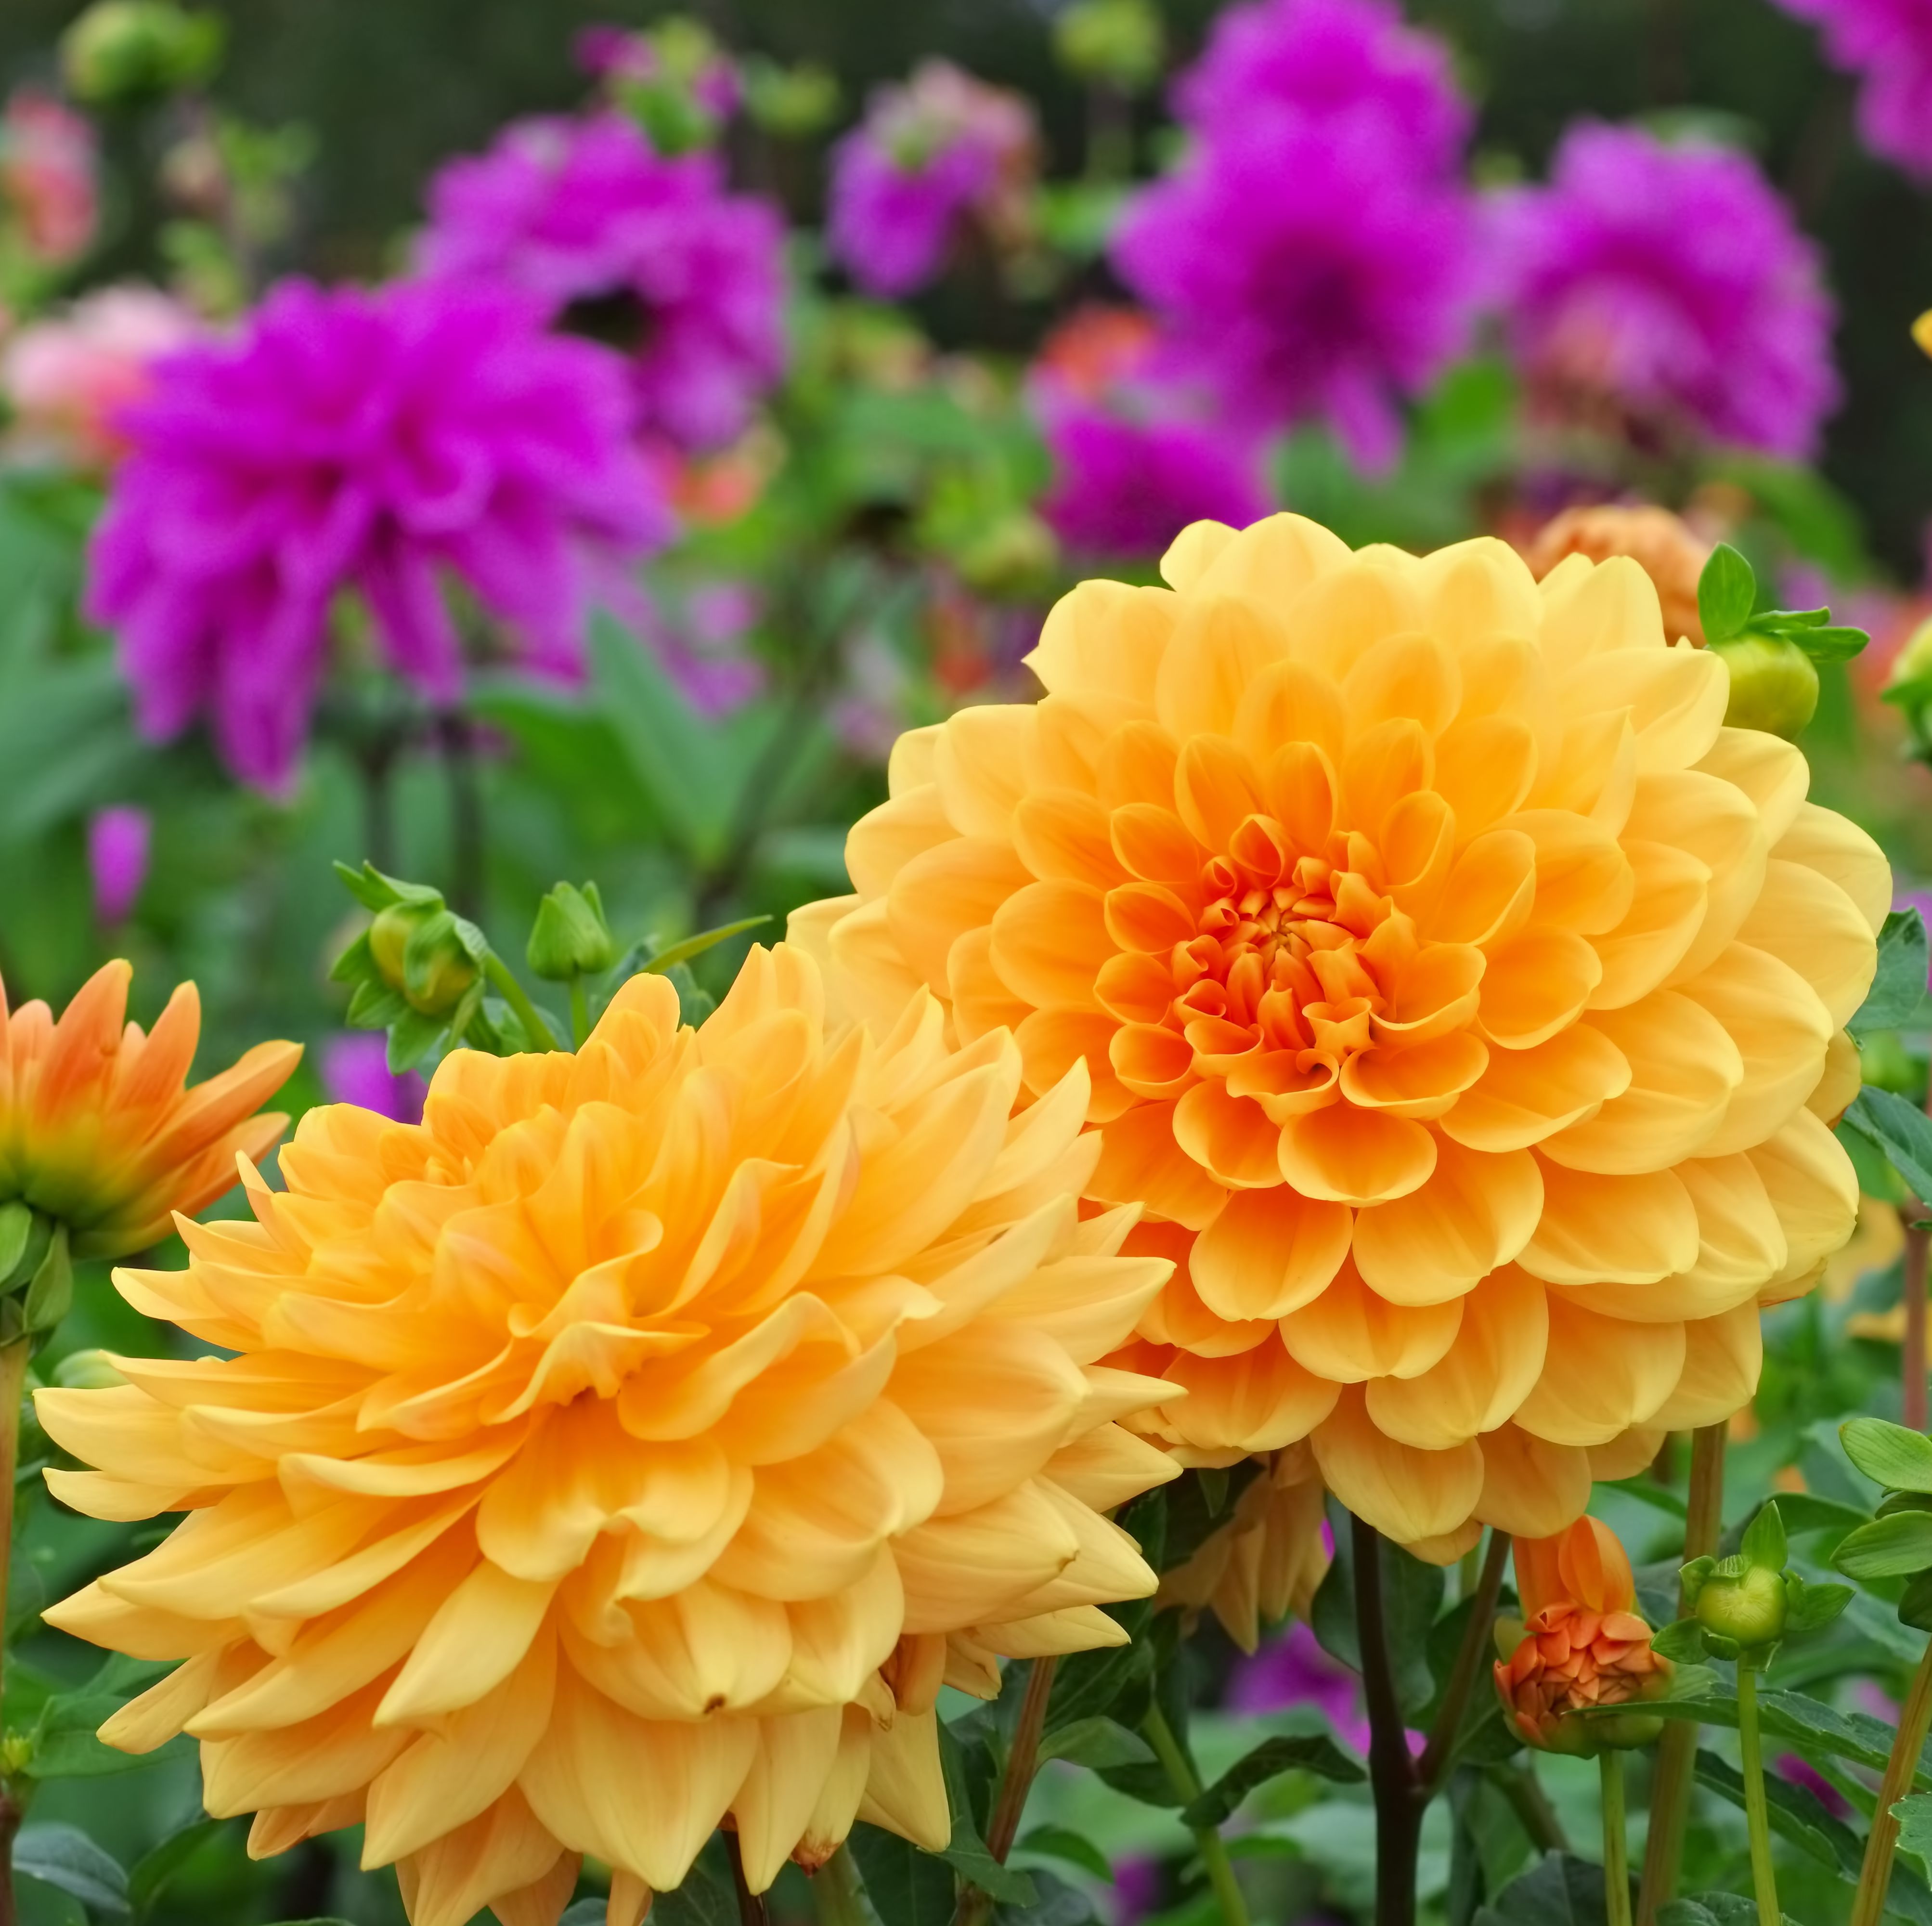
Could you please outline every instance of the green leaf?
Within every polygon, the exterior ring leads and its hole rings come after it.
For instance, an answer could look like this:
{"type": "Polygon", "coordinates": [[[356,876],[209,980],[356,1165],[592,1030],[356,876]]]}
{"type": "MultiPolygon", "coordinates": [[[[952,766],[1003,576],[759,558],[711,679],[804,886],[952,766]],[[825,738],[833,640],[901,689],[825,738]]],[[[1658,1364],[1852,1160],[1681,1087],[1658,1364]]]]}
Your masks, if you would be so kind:
{"type": "Polygon", "coordinates": [[[957,1881],[952,1868],[941,1858],[923,1852],[898,1835],[862,1822],[855,1824],[847,1841],[880,1919],[894,1926],[950,1926],[956,1904],[957,1881]]]}
{"type": "Polygon", "coordinates": [[[656,1894],[650,1916],[658,1926],[740,1926],[740,1913],[734,1888],[722,1869],[700,1860],[692,1866],[677,1888],[656,1894]]]}
{"type": "Polygon", "coordinates": [[[662,974],[680,963],[686,963],[720,943],[772,920],[768,914],[751,916],[688,937],[656,952],[641,965],[644,971],[662,974]]]}
{"type": "Polygon", "coordinates": [[[1917,1107],[1895,1093],[1867,1085],[1849,1106],[1842,1120],[1873,1142],[1922,1200],[1932,1200],[1932,1121],[1917,1107]]]}
{"type": "Polygon", "coordinates": [[[143,1918],[178,1871],[224,1826],[224,1821],[204,1816],[190,1821],[160,1840],[135,1864],[128,1875],[128,1898],[136,1919],[143,1918]]]}
{"type": "MultiPolygon", "coordinates": [[[[1107,1714],[1144,1686],[1153,1670],[1154,1658],[1150,1646],[1138,1639],[1132,1644],[1080,1653],[1061,1660],[1053,1680],[1046,1728],[1048,1736],[1107,1714]]],[[[1140,1697],[1140,1709],[1144,1708],[1144,1696],[1140,1697]]]]}
{"type": "MultiPolygon", "coordinates": [[[[1758,1926],[1760,1916],[1754,1900],[1734,1893],[1712,1893],[1676,1899],[1663,1906],[1658,1915],[1658,1926],[1758,1926]]],[[[1789,1926],[1797,1926],[1788,1914],[1782,1916],[1789,1926]]]]}
{"type": "Polygon", "coordinates": [[[65,1823],[46,1822],[22,1826],[14,1844],[13,1862],[15,1870],[68,1893],[92,1911],[125,1916],[129,1912],[128,1876],[119,1863],[78,1828],[65,1823]]]}
{"type": "Polygon", "coordinates": [[[436,1045],[448,1030],[446,1018],[429,1016],[406,1006],[389,1024],[386,1063],[392,1076],[413,1069],[436,1045]]]}
{"type": "Polygon", "coordinates": [[[1840,662],[1856,658],[1870,644],[1869,632],[1851,625],[1829,625],[1808,627],[1790,638],[1816,662],[1840,662]]]}
{"type": "Polygon", "coordinates": [[[51,1331],[66,1316],[73,1301],[74,1273],[69,1252],[68,1228],[62,1224],[56,1226],[46,1252],[30,1282],[22,1309],[22,1321],[28,1333],[51,1331]]]}
{"type": "Polygon", "coordinates": [[[1604,1926],[1606,1918],[1604,1873],[1601,1866],[1566,1853],[1552,1853],[1505,1886],[1496,1898],[1478,1912],[1472,1926],[1604,1926]]]}
{"type": "Polygon", "coordinates": [[[1688,1516],[1688,1508],[1684,1498],[1657,1483],[1647,1472],[1626,1479],[1604,1481],[1603,1489],[1616,1491],[1681,1520],[1688,1516]]]}
{"type": "Polygon", "coordinates": [[[1862,1416],[1852,1418],[1840,1426],[1839,1435],[1846,1454],[1857,1469],[1888,1490],[1932,1493],[1932,1439],[1905,1426],[1879,1419],[1862,1416]]]}
{"type": "Polygon", "coordinates": [[[1336,1784],[1362,1784],[1367,1776],[1360,1766],[1342,1752],[1327,1735],[1270,1737],[1252,1750],[1182,1810],[1182,1821],[1191,1828],[1220,1827],[1253,1789],[1290,1771],[1305,1770],[1336,1784]]]}
{"type": "Polygon", "coordinates": [[[32,1748],[25,1775],[38,1780],[108,1776],[140,1769],[151,1763],[155,1754],[134,1755],[106,1746],[95,1736],[98,1726],[122,1707],[125,1696],[84,1689],[81,1691],[56,1695],[45,1703],[32,1732],[32,1748]]]}
{"type": "Polygon", "coordinates": [[[1699,615],[1708,644],[1723,644],[1742,633],[1748,627],[1757,595],[1755,573],[1743,555],[1730,544],[1720,543],[1714,548],[1700,574],[1697,592],[1699,615]]]}
{"type": "Polygon", "coordinates": [[[1036,1889],[1028,1874],[1011,1869],[994,1858],[980,1833],[971,1801],[964,1758],[952,1733],[941,1724],[938,1740],[952,1828],[948,1845],[941,1856],[968,1881],[998,1900],[1027,1906],[1033,1902],[1036,1889]]]}
{"type": "Polygon", "coordinates": [[[1890,1809],[1899,1826],[1898,1844],[1923,1859],[1932,1858],[1932,1793],[1914,1793],[1894,1804],[1890,1809]]]}
{"type": "Polygon", "coordinates": [[[17,1199],[0,1207],[0,1282],[10,1280],[26,1252],[34,1220],[32,1208],[17,1199]]]}
{"type": "MultiPolygon", "coordinates": [[[[1428,1658],[1429,1634],[1438,1613],[1444,1586],[1443,1571],[1384,1541],[1381,1546],[1384,1620],[1399,1703],[1404,1714],[1415,1713],[1430,1703],[1436,1689],[1428,1658]]],[[[1352,1537],[1345,1514],[1336,1532],[1336,1556],[1313,1602],[1310,1627],[1325,1650],[1353,1670],[1361,1670],[1355,1627],[1352,1537]]]]}
{"type": "Polygon", "coordinates": [[[1092,1902],[1085,1894],[1058,1878],[1054,1874],[1042,1870],[1031,1877],[1038,1887],[1034,1898],[1023,1905],[1009,1903],[998,1905],[994,1913],[995,1926],[1098,1926],[1092,1902]]]}
{"type": "MultiPolygon", "coordinates": [[[[1894,1735],[1892,1727],[1867,1714],[1844,1712],[1801,1693],[1760,1686],[1758,1696],[1760,1726],[1766,1738],[1809,1758],[1839,1759],[1882,1772],[1888,1761],[1894,1735]]],[[[1670,1696],[1643,1704],[1645,1714],[1736,1730],[1738,1724],[1738,1702],[1733,1692],[1713,1683],[1710,1689],[1695,1696],[1670,1696]]]]}
{"type": "Polygon", "coordinates": [[[1856,1036],[1872,1030],[1896,1028],[1909,1022],[1925,996],[1932,965],[1925,928],[1919,910],[1912,908],[1888,914],[1879,937],[1876,971],[1870,991],[1847,1025],[1856,1036]]]}
{"type": "Polygon", "coordinates": [[[1819,1630],[1838,1619],[1855,1595],[1850,1586],[1808,1582],[1795,1572],[1786,1574],[1786,1635],[1800,1634],[1819,1630]]]}
{"type": "Polygon", "coordinates": [[[1832,1564],[1846,1576],[1863,1581],[1912,1575],[1932,1568],[1932,1513],[1913,1510],[1877,1519],[1849,1533],[1833,1552],[1832,1564]]]}
{"type": "Polygon", "coordinates": [[[1786,1534],[1776,1502],[1772,1500],[1761,1506],[1742,1535],[1741,1553],[1751,1567],[1778,1571],[1783,1570],[1788,1554],[1786,1534]]]}
{"type": "Polygon", "coordinates": [[[1088,1839],[1066,1827],[1051,1825],[1034,1827],[1018,1841],[1018,1850],[1058,1858],[1089,1873],[1104,1882],[1112,1883],[1114,1876],[1113,1868],[1104,1853],[1088,1839]]]}
{"type": "Polygon", "coordinates": [[[1932,1572],[1922,1572],[1908,1580],[1897,1606],[1897,1615],[1902,1623],[1917,1630],[1932,1633],[1932,1572]]]}
{"type": "Polygon", "coordinates": [[[1042,1739],[1038,1756],[1042,1762],[1054,1757],[1096,1771],[1151,1762],[1155,1755],[1141,1737],[1110,1718],[1097,1715],[1054,1728],[1042,1739]]]}
{"type": "Polygon", "coordinates": [[[1799,1538],[1812,1532],[1829,1530],[1841,1532],[1865,1522],[1868,1514],[1866,1510],[1810,1492],[1781,1494],[1778,1503],[1788,1534],[1799,1538]]]}
{"type": "Polygon", "coordinates": [[[1658,1629],[1652,1640],[1653,1651],[1676,1664],[1696,1664],[1705,1657],[1704,1636],[1702,1627],[1694,1618],[1673,1620],[1658,1629]]]}

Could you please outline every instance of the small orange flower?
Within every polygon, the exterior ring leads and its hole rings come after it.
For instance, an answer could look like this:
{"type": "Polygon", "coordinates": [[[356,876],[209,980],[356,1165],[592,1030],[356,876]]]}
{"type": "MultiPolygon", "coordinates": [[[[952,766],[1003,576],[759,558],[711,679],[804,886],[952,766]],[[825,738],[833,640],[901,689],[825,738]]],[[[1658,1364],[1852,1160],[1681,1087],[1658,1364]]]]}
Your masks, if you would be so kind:
{"type": "Polygon", "coordinates": [[[167,1234],[174,1212],[196,1213],[235,1184],[237,1155],[254,1162],[275,1144],[286,1124],[286,1115],[254,1113],[286,1081],[301,1057],[300,1046],[282,1040],[256,1045],[229,1070],[189,1089],[185,1082],[200,1040],[200,1004],[192,982],[178,986],[150,1034],[124,1019],[131,966],[118,959],[101,967],[75,996],[57,1022],[46,1003],[34,1000],[10,1012],[0,986],[0,1201],[20,1200],[68,1227],[76,1257],[112,1258],[142,1250],[167,1234]]]}
{"type": "MultiPolygon", "coordinates": [[[[1666,1689],[1671,1666],[1651,1648],[1652,1628],[1634,1610],[1634,1582],[1628,1555],[1609,1528],[1586,1515],[1555,1538],[1517,1541],[1514,1551],[1525,1622],[1512,1652],[1494,1668],[1508,1721],[1526,1743],[1540,1749],[1591,1755],[1602,1744],[1641,1744],[1654,1736],[1657,1720],[1641,1717],[1586,1723],[1568,1717],[1580,1708],[1654,1700],[1666,1689]]],[[[1509,1621],[1498,1623],[1498,1646],[1509,1621]]]]}

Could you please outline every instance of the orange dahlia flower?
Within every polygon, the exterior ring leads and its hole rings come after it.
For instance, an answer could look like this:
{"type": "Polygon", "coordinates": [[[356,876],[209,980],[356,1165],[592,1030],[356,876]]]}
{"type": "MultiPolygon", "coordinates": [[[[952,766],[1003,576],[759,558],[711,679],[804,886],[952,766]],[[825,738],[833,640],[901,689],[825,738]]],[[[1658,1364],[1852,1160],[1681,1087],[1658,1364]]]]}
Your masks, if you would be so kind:
{"type": "Polygon", "coordinates": [[[310,1112],[282,1160],[287,1190],[252,1190],[254,1221],[188,1227],[189,1268],[119,1276],[130,1302],[237,1354],[192,1360],[116,1359],[124,1388],[40,1394],[41,1422],[94,1471],[49,1474],[62,1499],[99,1517],[190,1514],[161,1546],[49,1612],[63,1630],[118,1651],[187,1662],[103,1728],[110,1744],[142,1751],[184,1730],[200,1740],[208,1810],[256,1813],[250,1850],[268,1854],[322,1830],[363,1823],[366,1865],[395,1862],[415,1926],[459,1926],[487,1905],[510,1926],[554,1922],[589,1852],[611,1868],[613,1926],[631,1926],[728,1819],[757,1890],[791,1856],[817,1864],[860,1816],[935,1848],[950,1836],[933,1708],[942,1682],[990,1694],[998,1660],[1124,1642],[1098,1603],[1150,1594],[1155,1577],[1102,1510],[1172,1474],[1169,1460],[1112,1421],[1165,1389],[1096,1363],[1132,1328],[1166,1267],[1116,1254],[1135,1213],[1076,1214],[1098,1144],[1081,1136],[1086,1078],[1078,1068],[1016,1118],[1021,1062],[1006,1036],[951,1052],[936,1006],[914,1005],[887,1039],[824,1036],[816,968],[784,946],[753,952],[730,996],[699,1031],[678,1028],[676,993],[660,976],[628,983],[580,1054],[447,1057],[414,1127],[346,1106],[310,1112]]]}
{"type": "Polygon", "coordinates": [[[922,989],[942,998],[962,1043],[1010,1025],[1034,1093],[1084,1059],[1101,1152],[1088,1196],[1148,1207],[1138,1245],[1184,1259],[1120,1362],[1186,1388],[1151,1427],[1193,1462],[1220,1463],[1308,1438],[1329,1489],[1382,1532],[1440,1558],[1467,1547],[1483,1520],[1520,1536],[1549,1536],[1582,1513],[1593,1475],[1636,1468],[1663,1427],[1713,1423],[1748,1400],[1760,1363],[1757,1305],[1804,1290],[1852,1227],[1856,1182],[1827,1124],[1856,1090],[1856,1056],[1841,1028],[1865,994],[1892,886],[1883,855],[1853,824],[1806,801],[1807,764],[1788,742],[1724,725],[1729,671],[1717,655],[1665,641],[1655,587],[1634,560],[1570,556],[1540,584],[1505,544],[1476,540],[1420,559],[1386,547],[1354,552],[1318,526],[1282,514],[1244,531],[1196,524],[1167,554],[1165,589],[1086,582],[1056,605],[1030,662],[1046,692],[1036,705],[971,707],[897,744],[888,801],[854,826],[847,852],[856,895],[799,912],[794,931],[835,960],[849,1004],[878,1027],[922,989]]]}
{"type": "Polygon", "coordinates": [[[1524,1621],[1498,1622],[1498,1640],[1517,1634],[1493,1672],[1508,1722],[1527,1744],[1546,1750],[1593,1754],[1600,1744],[1642,1744],[1654,1736],[1658,1721],[1640,1715],[1588,1724],[1568,1717],[1580,1707],[1633,1703],[1660,1696],[1667,1687],[1671,1664],[1651,1649],[1652,1628],[1636,1612],[1634,1576],[1626,1552],[1609,1528],[1586,1516],[1558,1537],[1538,1540],[1518,1540],[1513,1547],[1524,1621]]]}
{"type": "Polygon", "coordinates": [[[131,966],[118,959],[97,970],[56,1021],[46,1003],[34,1000],[9,1012],[0,987],[0,1201],[20,1200],[68,1227],[76,1257],[119,1257],[149,1246],[168,1234],[174,1212],[196,1212],[236,1184],[237,1156],[253,1162],[274,1145],[288,1120],[282,1114],[254,1113],[286,1079],[302,1055],[298,1045],[278,1041],[254,1046],[232,1067],[190,1089],[184,1083],[200,1039],[199,994],[192,982],[178,987],[150,1034],[124,1019],[131,966]]]}

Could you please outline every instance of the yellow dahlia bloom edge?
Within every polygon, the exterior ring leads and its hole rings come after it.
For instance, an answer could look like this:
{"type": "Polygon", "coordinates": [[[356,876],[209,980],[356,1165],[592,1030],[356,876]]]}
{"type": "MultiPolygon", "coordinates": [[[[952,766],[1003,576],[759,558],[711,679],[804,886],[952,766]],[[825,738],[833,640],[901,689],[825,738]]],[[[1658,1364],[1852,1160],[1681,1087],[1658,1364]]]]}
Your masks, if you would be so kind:
{"type": "Polygon", "coordinates": [[[1857,1089],[1858,1059],[1843,1026],[1867,993],[1892,881],[1882,853],[1853,824],[1808,801],[1808,767],[1790,743],[1724,725],[1729,671],[1718,656],[1666,638],[1654,586],[1635,560],[1571,555],[1539,584],[1510,548],[1484,538],[1419,557],[1384,546],[1354,551],[1312,522],[1282,514],[1241,531],[1197,524],[1165,558],[1166,588],[1083,583],[1053,609],[1030,662],[1046,692],[1036,704],[970,707],[896,746],[887,802],[854,826],[847,850],[854,894],[794,914],[792,938],[826,958],[844,1006],[875,1029],[931,994],[962,1043],[1010,1028],[1034,1094],[1084,1060],[1093,1076],[1088,1122],[1103,1145],[1088,1198],[1148,1208],[1128,1246],[1174,1259],[1175,1274],[1115,1363],[1166,1377],[1189,1395],[1133,1421],[1190,1463],[1223,1464],[1306,1440],[1322,1479],[1351,1510],[1428,1557],[1452,1558],[1487,1523],[1530,1538],[1553,1535],[1582,1511],[1592,1480],[1640,1467],[1664,1429],[1718,1422],[1749,1401],[1761,1364],[1759,1307],[1806,1290],[1852,1228],[1856,1186],[1829,1125],[1857,1089]]]}
{"type": "Polygon", "coordinates": [[[1118,1424],[1172,1389],[1108,1364],[1166,1279],[1164,1261],[1120,1254],[1135,1209],[1077,1214],[1100,1144],[1082,1130],[1088,1080],[1078,1067],[1016,1114],[1020,1053],[1003,1034],[950,1048],[938,1004],[914,998],[883,1037],[826,1032],[816,966],[783,945],[752,952],[730,995],[700,1030],[679,1028],[675,992],[655,976],[626,986],[580,1054],[446,1058],[415,1127],[344,1106],[310,1112],[281,1160],[286,1190],[252,1186],[253,1221],[182,1226],[192,1258],[184,1271],[120,1273],[127,1299],[235,1355],[118,1360],[124,1387],[38,1394],[40,1421],[92,1470],[48,1474],[62,1501],[108,1520],[188,1514],[165,1543],[46,1614],[70,1634],[142,1658],[185,1661],[103,1728],[110,1744],[142,1752],[184,1730],[200,1741],[207,1809],[255,1814],[251,1852],[361,1822],[366,1865],[395,1862],[414,1926],[459,1926],[487,1905],[506,1926],[552,1926],[588,1853],[610,1867],[613,1926],[634,1926],[654,1890],[675,1886],[720,1822],[734,1828],[748,1883],[762,1891],[789,1856],[817,1865],[860,1816],[937,1849],[950,1836],[934,1708],[942,1683],[990,1696],[999,1661],[1124,1642],[1100,1604],[1150,1594],[1156,1578],[1104,1511],[1174,1474],[1168,1457],[1118,1424]]]}

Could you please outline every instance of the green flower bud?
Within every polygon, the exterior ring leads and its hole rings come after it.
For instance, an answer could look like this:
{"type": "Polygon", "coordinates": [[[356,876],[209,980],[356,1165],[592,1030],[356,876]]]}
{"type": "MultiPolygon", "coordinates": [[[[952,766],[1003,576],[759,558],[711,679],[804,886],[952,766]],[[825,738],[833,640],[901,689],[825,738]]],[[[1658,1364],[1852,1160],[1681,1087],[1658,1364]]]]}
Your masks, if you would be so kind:
{"type": "Polygon", "coordinates": [[[956,563],[962,579],[978,592],[998,597],[1022,597],[1043,592],[1049,585],[1058,560],[1058,545],[1052,529],[1037,516],[1022,512],[1005,516],[957,554],[956,563]]]}
{"type": "Polygon", "coordinates": [[[1810,721],[1817,706],[1820,687],[1816,668],[1803,650],[1791,641],[1746,632],[1732,641],[1711,646],[1725,661],[1731,674],[1730,699],[1724,720],[1728,726],[1761,730],[1787,738],[1793,737],[1810,721]]]}
{"type": "Polygon", "coordinates": [[[123,104],[200,85],[211,77],[220,60],[226,30],[220,17],[212,13],[188,11],[164,0],[98,0],[70,25],[60,43],[63,70],[69,90],[76,99],[92,106],[123,104]]]}
{"type": "Polygon", "coordinates": [[[1742,1650],[1769,1646],[1784,1636],[1787,1615],[1787,1593],[1783,1575],[1778,1569],[1754,1565],[1736,1577],[1713,1575],[1705,1579],[1695,1598],[1694,1616],[1712,1640],[1727,1640],[1742,1650]]]}
{"type": "Polygon", "coordinates": [[[1159,76],[1163,57],[1163,38],[1160,14],[1146,0],[1077,0],[1059,14],[1054,26],[1055,49],[1064,67],[1082,80],[1102,82],[1128,93],[1139,92],[1159,76]]]}
{"type": "Polygon", "coordinates": [[[831,125],[838,114],[841,96],[838,79],[826,68],[808,62],[784,68],[768,59],[752,56],[744,63],[742,75],[746,111],[754,124],[766,132],[784,139],[803,139],[820,133],[831,125]]]}
{"type": "Polygon", "coordinates": [[[96,1348],[73,1352],[53,1368],[52,1382],[62,1388],[104,1389],[124,1384],[128,1381],[113,1364],[108,1352],[96,1348]]]}
{"type": "Polygon", "coordinates": [[[384,982],[401,993],[412,1008],[426,1016],[445,1018],[452,1013],[478,977],[478,966],[457,919],[439,899],[430,902],[399,902],[378,913],[368,933],[368,950],[384,982]]]}
{"type": "Polygon", "coordinates": [[[1900,710],[1914,738],[1922,745],[1932,737],[1932,619],[1928,619],[1914,630],[1895,657],[1886,686],[1885,700],[1900,710]]]}
{"type": "Polygon", "coordinates": [[[532,973],[545,980],[565,982],[581,976],[601,974],[613,967],[618,949],[605,919],[596,884],[588,883],[581,889],[560,882],[542,900],[526,950],[526,961],[532,973]]]}

